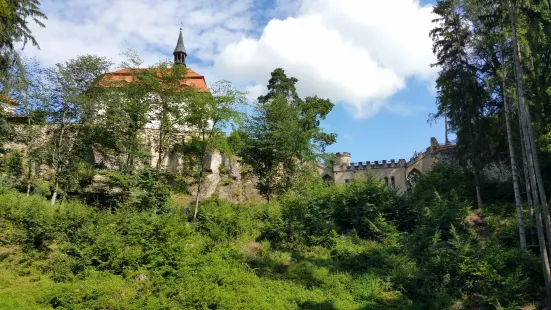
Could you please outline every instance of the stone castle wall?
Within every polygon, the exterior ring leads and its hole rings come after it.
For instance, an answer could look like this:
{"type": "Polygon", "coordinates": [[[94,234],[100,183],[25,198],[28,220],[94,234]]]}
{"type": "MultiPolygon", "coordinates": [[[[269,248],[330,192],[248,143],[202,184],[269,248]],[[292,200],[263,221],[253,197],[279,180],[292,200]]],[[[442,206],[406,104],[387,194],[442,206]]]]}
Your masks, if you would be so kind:
{"type": "Polygon", "coordinates": [[[345,184],[352,180],[369,174],[387,184],[395,187],[401,192],[405,191],[408,186],[408,180],[415,174],[424,174],[430,172],[434,166],[439,162],[449,162],[453,156],[454,145],[440,145],[435,138],[431,138],[431,146],[427,148],[425,152],[417,154],[408,161],[404,159],[360,162],[355,163],[350,161],[351,155],[349,152],[338,153],[335,161],[332,167],[319,166],[320,173],[326,180],[331,181],[337,184],[345,184]]]}

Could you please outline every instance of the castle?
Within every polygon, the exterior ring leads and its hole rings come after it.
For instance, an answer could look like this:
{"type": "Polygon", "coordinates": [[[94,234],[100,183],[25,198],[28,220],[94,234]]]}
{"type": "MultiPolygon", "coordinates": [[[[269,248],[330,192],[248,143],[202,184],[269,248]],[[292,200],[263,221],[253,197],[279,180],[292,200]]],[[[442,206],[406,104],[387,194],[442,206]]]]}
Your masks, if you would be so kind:
{"type": "Polygon", "coordinates": [[[436,163],[443,162],[452,162],[455,146],[448,144],[440,145],[434,136],[430,142],[430,146],[423,152],[417,154],[408,161],[404,159],[394,160],[390,160],[360,162],[354,163],[350,161],[352,154],[345,152],[336,154],[336,159],[332,166],[318,165],[319,172],[322,176],[324,180],[338,184],[345,184],[356,178],[363,176],[368,173],[379,179],[389,186],[393,186],[400,192],[405,191],[410,185],[412,180],[421,175],[430,172],[436,163]]]}
{"type": "MultiPolygon", "coordinates": [[[[367,173],[371,174],[388,185],[395,187],[398,191],[403,192],[409,187],[411,180],[417,176],[431,171],[435,164],[442,161],[447,162],[453,159],[454,146],[447,143],[441,146],[435,138],[431,138],[430,146],[424,152],[417,154],[408,161],[404,159],[360,162],[356,163],[351,162],[351,154],[346,152],[336,154],[336,159],[333,165],[328,166],[321,164],[317,165],[320,175],[324,180],[338,184],[344,184],[367,173]]],[[[154,138],[159,128],[159,122],[154,119],[144,127],[144,137],[149,147],[151,155],[148,165],[152,167],[160,167],[170,173],[176,173],[181,169],[183,160],[182,156],[171,152],[166,152],[160,156],[154,138]]],[[[221,166],[232,171],[232,178],[239,179],[239,174],[227,158],[218,152],[213,152],[205,164],[205,169],[213,175],[217,175],[221,166]]],[[[104,87],[111,87],[109,82],[127,82],[131,83],[134,79],[133,72],[129,69],[121,69],[106,74],[100,79],[99,86],[104,87]]],[[[209,92],[204,76],[197,73],[187,67],[186,78],[180,82],[183,87],[193,87],[202,92],[209,92]]],[[[173,55],[175,64],[186,66],[187,53],[185,48],[181,28],[178,39],[173,55]]],[[[94,152],[93,161],[96,166],[102,166],[108,169],[117,168],[117,156],[103,156],[94,152]]],[[[3,147],[7,149],[15,149],[24,150],[24,145],[20,142],[12,141],[3,147]]],[[[8,114],[14,114],[16,102],[6,97],[9,109],[8,114]]],[[[44,133],[42,137],[47,144],[50,133],[49,128],[56,125],[51,125],[43,127],[44,133]]],[[[104,117],[105,110],[100,108],[97,113],[98,120],[104,117]]],[[[49,167],[42,165],[40,170],[47,171],[49,167]]],[[[133,69],[137,70],[150,70],[148,69],[133,69]]]]}

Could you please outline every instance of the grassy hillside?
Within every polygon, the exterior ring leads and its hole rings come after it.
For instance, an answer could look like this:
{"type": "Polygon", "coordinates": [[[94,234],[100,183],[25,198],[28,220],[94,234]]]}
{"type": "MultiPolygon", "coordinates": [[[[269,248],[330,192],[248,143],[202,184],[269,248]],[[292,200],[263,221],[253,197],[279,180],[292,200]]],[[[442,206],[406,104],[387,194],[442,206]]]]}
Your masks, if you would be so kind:
{"type": "Polygon", "coordinates": [[[424,178],[409,195],[401,196],[372,178],[340,187],[330,187],[312,182],[299,193],[291,193],[271,204],[237,205],[214,199],[202,203],[197,223],[190,222],[189,210],[176,205],[140,210],[126,206],[107,210],[73,201],[50,206],[41,196],[26,196],[7,188],[0,190],[0,309],[425,309],[512,309],[538,307],[543,299],[541,268],[536,255],[519,251],[513,206],[501,203],[474,212],[460,190],[463,180],[441,182],[438,169],[424,178]]]}

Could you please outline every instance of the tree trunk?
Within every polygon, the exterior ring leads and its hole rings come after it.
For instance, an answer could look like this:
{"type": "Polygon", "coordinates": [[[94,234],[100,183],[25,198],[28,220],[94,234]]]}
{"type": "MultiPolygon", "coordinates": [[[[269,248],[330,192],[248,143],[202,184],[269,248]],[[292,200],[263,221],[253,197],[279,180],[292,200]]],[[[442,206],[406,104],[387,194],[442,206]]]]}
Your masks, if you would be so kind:
{"type": "MultiPolygon", "coordinates": [[[[526,240],[524,223],[522,211],[522,206],[519,187],[519,181],[515,156],[514,147],[512,139],[512,135],[509,116],[509,106],[507,98],[506,90],[507,90],[506,86],[505,63],[505,57],[503,57],[502,64],[502,94],[505,114],[507,137],[510,155],[511,166],[513,182],[515,201],[516,208],[519,233],[520,245],[522,250],[526,250],[526,240]]],[[[503,48],[502,51],[503,56],[503,48]]]]}
{"type": "Polygon", "coordinates": [[[51,205],[54,205],[56,202],[57,197],[59,188],[59,184],[56,180],[55,187],[55,188],[50,201],[51,205]]]}
{"type": "Polygon", "coordinates": [[[158,151],[158,158],[157,162],[156,169],[160,170],[162,166],[162,161],[163,155],[162,157],[163,149],[162,151],[163,132],[162,120],[161,118],[159,125],[159,132],[158,151]]]}
{"type": "MultiPolygon", "coordinates": [[[[30,196],[31,187],[32,173],[32,164],[33,164],[32,160],[29,160],[28,166],[29,164],[27,175],[27,183],[26,196],[30,196]]],[[[30,152],[27,152],[27,157],[29,153],[30,152]]]]}
{"type": "Polygon", "coordinates": [[[201,166],[199,177],[199,181],[196,198],[195,201],[195,209],[194,214],[193,221],[195,221],[197,216],[198,211],[199,197],[201,187],[203,176],[204,166],[205,156],[208,149],[210,140],[211,140],[214,133],[215,127],[217,123],[218,122],[214,121],[207,136],[207,138],[205,141],[205,132],[203,129],[202,135],[203,149],[201,153],[200,162],[201,160],[200,168],[201,166]]]}
{"type": "Polygon", "coordinates": [[[551,307],[551,274],[549,266],[548,254],[544,234],[542,222],[542,214],[539,206],[538,187],[534,163],[532,144],[530,140],[531,120],[524,101],[524,93],[522,77],[521,57],[519,47],[516,29],[515,14],[513,6],[509,1],[509,13],[512,27],[515,67],[515,72],[517,87],[520,116],[522,122],[521,125],[523,128],[523,138],[525,143],[528,167],[535,211],[539,246],[546,288],[548,307],[551,307]]]}
{"type": "Polygon", "coordinates": [[[447,113],[444,113],[445,121],[445,144],[447,145],[449,144],[448,133],[448,128],[447,113]]]}
{"type": "Polygon", "coordinates": [[[546,230],[549,249],[549,253],[551,253],[551,214],[550,216],[547,200],[542,176],[538,157],[537,152],[531,120],[530,113],[526,107],[525,114],[525,121],[528,127],[528,132],[530,147],[532,150],[533,161],[537,187],[539,194],[541,205],[543,211],[544,219],[546,230]]]}
{"type": "Polygon", "coordinates": [[[195,201],[195,208],[194,212],[193,221],[195,221],[197,217],[198,212],[199,198],[202,183],[204,166],[203,159],[202,157],[201,160],[201,169],[199,175],[199,179],[197,191],[195,201]]]}
{"type": "Polygon", "coordinates": [[[543,211],[546,236],[547,236],[549,253],[551,253],[551,217],[549,213],[545,191],[534,138],[534,134],[532,125],[530,112],[525,102],[523,83],[523,75],[521,63],[521,57],[519,45],[516,28],[515,14],[514,9],[512,4],[509,5],[509,10],[512,28],[514,53],[518,96],[520,116],[523,123],[521,125],[523,129],[524,139],[528,159],[529,171],[533,170],[535,180],[531,180],[531,184],[532,190],[539,194],[539,202],[543,211]]]}
{"type": "MultiPolygon", "coordinates": [[[[525,182],[528,209],[531,243],[534,246],[538,245],[536,239],[535,241],[535,236],[533,230],[535,226],[534,217],[534,211],[533,206],[531,185],[530,182],[527,162],[527,158],[523,136],[523,131],[522,126],[518,126],[520,127],[520,135],[523,165],[525,182]]],[[[519,124],[523,124],[520,118],[520,110],[519,113],[519,124]]]]}
{"type": "Polygon", "coordinates": [[[478,209],[482,209],[483,205],[480,189],[479,176],[478,170],[477,172],[476,170],[474,174],[475,182],[476,195],[477,201],[477,205],[478,209]]]}

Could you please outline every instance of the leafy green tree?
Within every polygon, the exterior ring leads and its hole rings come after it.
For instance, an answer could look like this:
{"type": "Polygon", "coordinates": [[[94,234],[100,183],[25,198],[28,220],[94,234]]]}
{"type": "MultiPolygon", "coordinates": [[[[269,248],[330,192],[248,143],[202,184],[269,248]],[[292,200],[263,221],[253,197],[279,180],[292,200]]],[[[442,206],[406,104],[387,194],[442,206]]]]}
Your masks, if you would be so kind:
{"type": "Polygon", "coordinates": [[[283,69],[279,68],[273,71],[268,86],[269,93],[259,97],[252,116],[250,116],[241,130],[240,135],[244,141],[240,153],[248,164],[252,165],[254,174],[259,178],[258,187],[260,191],[268,201],[275,195],[282,193],[292,185],[294,176],[303,168],[305,163],[314,161],[325,151],[325,147],[336,141],[336,134],[325,133],[319,124],[333,108],[333,104],[329,100],[316,97],[307,97],[303,100],[297,94],[295,84],[299,81],[295,78],[288,78],[283,69]]]}
{"type": "Polygon", "coordinates": [[[32,187],[36,180],[36,171],[38,166],[45,161],[44,128],[44,101],[42,83],[42,76],[39,64],[35,59],[28,59],[24,58],[22,62],[22,66],[21,73],[11,75],[11,80],[12,86],[10,93],[10,97],[18,103],[18,109],[17,113],[24,121],[15,125],[16,129],[12,139],[25,145],[25,154],[26,170],[24,174],[27,190],[27,195],[29,195],[32,187]]]}
{"type": "Polygon", "coordinates": [[[94,89],[99,98],[86,107],[84,116],[88,119],[89,133],[86,139],[101,162],[107,168],[116,169],[125,174],[131,174],[141,164],[149,166],[151,147],[148,147],[144,132],[146,125],[152,121],[151,108],[151,102],[155,96],[151,94],[151,84],[157,84],[155,73],[150,73],[148,69],[138,69],[143,62],[136,53],[126,52],[127,60],[120,65],[128,72],[124,79],[118,79],[111,74],[104,74],[94,85],[94,89]]]}
{"type": "Polygon", "coordinates": [[[195,156],[198,169],[198,176],[197,191],[195,197],[195,207],[193,219],[196,219],[199,206],[199,198],[203,181],[204,175],[206,157],[215,150],[231,155],[231,150],[226,137],[222,131],[229,126],[235,126],[241,123],[243,116],[239,109],[246,103],[245,94],[235,89],[228,81],[220,81],[212,85],[209,92],[192,91],[187,99],[185,123],[189,130],[186,132],[189,136],[182,139],[182,145],[188,145],[183,148],[190,152],[183,156],[195,156]]]}
{"type": "Polygon", "coordinates": [[[29,27],[29,18],[33,20],[38,26],[45,27],[41,20],[47,17],[39,10],[40,0],[0,0],[0,73],[4,73],[15,63],[21,65],[19,56],[15,50],[15,46],[17,42],[22,42],[24,47],[29,41],[33,45],[38,47],[38,43],[33,36],[29,27]]]}
{"type": "Polygon", "coordinates": [[[551,236],[551,220],[549,214],[546,196],[537,152],[529,107],[528,107],[525,102],[523,74],[521,53],[519,49],[515,7],[509,2],[509,8],[514,50],[514,58],[519,111],[519,115],[523,136],[523,140],[527,158],[528,168],[528,173],[530,180],[538,234],[540,252],[544,273],[545,284],[548,300],[548,306],[551,307],[551,273],[549,263],[549,255],[551,252],[551,244],[548,239],[547,246],[550,252],[547,252],[544,231],[547,233],[547,237],[551,236]],[[542,222],[542,214],[545,225],[545,231],[542,222]],[[540,209],[540,201],[543,212],[540,209]]]}
{"type": "Polygon", "coordinates": [[[63,64],[60,63],[53,67],[44,70],[45,86],[44,92],[48,122],[54,126],[50,127],[52,131],[52,140],[48,151],[52,168],[53,193],[51,199],[51,204],[55,204],[60,187],[69,185],[68,178],[70,169],[74,167],[81,155],[77,153],[83,148],[77,144],[82,140],[74,139],[79,137],[83,128],[82,123],[86,121],[83,112],[85,107],[96,101],[96,94],[92,87],[99,77],[108,71],[112,64],[109,60],[101,57],[86,55],[72,59],[63,64]]]}
{"type": "Polygon", "coordinates": [[[191,88],[183,86],[186,78],[186,67],[167,62],[162,62],[148,68],[139,68],[141,61],[135,54],[127,54],[129,61],[123,65],[126,77],[132,80],[121,80],[110,74],[105,75],[100,82],[97,89],[101,89],[102,97],[98,103],[98,107],[91,110],[91,116],[97,120],[93,121],[95,136],[90,139],[95,145],[95,151],[101,153],[103,158],[118,158],[117,166],[122,172],[132,173],[140,162],[149,167],[145,160],[151,158],[151,148],[155,151],[153,165],[161,171],[164,161],[169,153],[173,151],[185,133],[187,125],[185,119],[191,88]],[[99,140],[95,137],[108,135],[109,139],[99,140]],[[97,110],[101,111],[98,116],[97,110]]]}
{"type": "Polygon", "coordinates": [[[187,102],[190,95],[194,90],[189,87],[181,87],[185,81],[187,71],[186,67],[170,62],[166,62],[157,65],[149,70],[149,74],[155,73],[155,76],[151,76],[146,80],[146,84],[152,91],[153,96],[148,96],[153,114],[153,119],[157,128],[158,134],[153,140],[157,150],[157,159],[156,168],[161,169],[164,161],[169,152],[172,151],[177,144],[185,134],[186,128],[189,125],[186,121],[186,109],[188,106],[187,102]]]}

